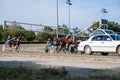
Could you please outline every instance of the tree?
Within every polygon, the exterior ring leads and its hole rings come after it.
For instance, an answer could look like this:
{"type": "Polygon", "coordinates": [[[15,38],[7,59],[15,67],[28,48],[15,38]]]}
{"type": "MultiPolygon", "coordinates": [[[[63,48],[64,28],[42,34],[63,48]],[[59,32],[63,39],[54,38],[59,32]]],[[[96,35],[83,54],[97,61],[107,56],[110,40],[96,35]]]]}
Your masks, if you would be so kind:
{"type": "Polygon", "coordinates": [[[110,29],[116,32],[120,32],[120,25],[118,23],[110,21],[109,23],[108,21],[108,29],[110,29]]]}
{"type": "Polygon", "coordinates": [[[45,26],[43,30],[45,32],[52,32],[54,30],[49,26],[45,26]]]}
{"type": "Polygon", "coordinates": [[[2,38],[3,27],[4,26],[0,25],[0,40],[1,42],[2,38]]]}
{"type": "Polygon", "coordinates": [[[40,32],[41,33],[38,33],[37,37],[36,35],[36,40],[42,42],[44,42],[48,40],[48,38],[52,38],[51,39],[53,38],[53,34],[40,32]]]}
{"type": "Polygon", "coordinates": [[[3,30],[3,27],[4,26],[0,25],[0,31],[3,30]]]}
{"type": "Polygon", "coordinates": [[[67,25],[63,24],[62,27],[64,31],[64,34],[69,34],[69,27],[68,29],[67,25]]]}
{"type": "Polygon", "coordinates": [[[99,28],[99,21],[95,22],[88,28],[89,33],[90,32],[92,32],[98,28],[99,28]]]}
{"type": "Polygon", "coordinates": [[[1,42],[5,42],[8,35],[10,35],[9,31],[5,30],[4,29],[1,33],[1,42]]]}
{"type": "Polygon", "coordinates": [[[113,21],[110,21],[106,24],[108,25],[101,25],[101,26],[100,28],[99,22],[100,21],[93,23],[88,29],[91,33],[94,29],[95,30],[99,28],[104,29],[108,29],[112,30],[116,32],[120,32],[120,25],[117,23],[113,21]]]}
{"type": "Polygon", "coordinates": [[[58,29],[58,33],[61,34],[69,34],[69,30],[65,24],[64,23],[61,27],[59,24],[58,29]]]}
{"type": "Polygon", "coordinates": [[[30,31],[24,31],[24,34],[25,36],[23,40],[28,41],[33,41],[35,38],[36,37],[34,32],[30,31]]]}

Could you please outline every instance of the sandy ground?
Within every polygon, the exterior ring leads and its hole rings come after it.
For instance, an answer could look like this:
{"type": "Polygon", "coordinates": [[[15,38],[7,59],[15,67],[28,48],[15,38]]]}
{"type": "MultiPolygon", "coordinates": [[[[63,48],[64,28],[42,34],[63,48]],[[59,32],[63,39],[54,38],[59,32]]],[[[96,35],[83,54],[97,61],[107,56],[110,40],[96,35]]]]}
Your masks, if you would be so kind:
{"type": "Polygon", "coordinates": [[[45,53],[44,50],[45,45],[43,44],[22,44],[20,50],[20,52],[16,52],[13,48],[12,51],[10,51],[8,49],[8,45],[5,52],[2,52],[2,45],[0,45],[1,50],[0,51],[0,65],[9,66],[21,66],[19,65],[33,67],[38,68],[42,66],[43,67],[58,67],[56,68],[65,67],[69,71],[69,75],[78,76],[87,76],[91,73],[88,72],[93,69],[101,69],[105,70],[108,69],[113,71],[117,71],[120,72],[120,56],[114,55],[115,56],[108,55],[110,56],[103,56],[98,54],[96,55],[82,55],[78,53],[79,54],[73,54],[69,53],[65,54],[63,52],[59,53],[53,52],[55,53],[45,53]]]}

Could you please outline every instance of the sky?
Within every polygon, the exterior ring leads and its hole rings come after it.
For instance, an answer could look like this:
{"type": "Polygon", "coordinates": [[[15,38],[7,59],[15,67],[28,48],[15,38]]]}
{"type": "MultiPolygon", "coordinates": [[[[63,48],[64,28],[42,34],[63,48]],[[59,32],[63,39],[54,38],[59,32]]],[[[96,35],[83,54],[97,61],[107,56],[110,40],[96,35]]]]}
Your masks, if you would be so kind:
{"type": "MultiPolygon", "coordinates": [[[[0,24],[3,24],[4,20],[10,21],[23,22],[27,23],[40,24],[52,26],[56,26],[57,24],[57,0],[0,0],[0,24]]],[[[120,0],[71,0],[72,5],[70,7],[70,27],[72,28],[77,27],[81,29],[85,29],[89,27],[95,22],[100,20],[100,19],[104,17],[104,18],[109,20],[110,21],[114,21],[120,24],[120,0]],[[104,16],[103,13],[101,11],[102,8],[106,9],[108,13],[104,13],[106,14],[104,16]]],[[[64,24],[68,26],[69,24],[69,8],[67,3],[66,5],[66,1],[68,0],[58,0],[58,21],[59,25],[63,25],[64,24]]]]}

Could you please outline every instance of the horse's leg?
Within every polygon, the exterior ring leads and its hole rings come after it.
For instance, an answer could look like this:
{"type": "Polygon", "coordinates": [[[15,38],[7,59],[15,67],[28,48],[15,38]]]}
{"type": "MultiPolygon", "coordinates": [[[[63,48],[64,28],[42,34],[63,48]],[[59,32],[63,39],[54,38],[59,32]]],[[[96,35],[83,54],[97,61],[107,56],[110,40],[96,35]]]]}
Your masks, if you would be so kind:
{"type": "Polygon", "coordinates": [[[12,44],[12,43],[7,44],[9,45],[9,49],[11,52],[12,48],[11,50],[12,44]]]}
{"type": "Polygon", "coordinates": [[[19,47],[19,42],[17,41],[14,42],[14,47],[17,52],[19,47]]]}
{"type": "Polygon", "coordinates": [[[59,51],[61,51],[63,46],[62,42],[60,45],[59,51]]]}
{"type": "Polygon", "coordinates": [[[58,47],[59,46],[55,45],[54,44],[56,52],[58,52],[58,47]]]}
{"type": "Polygon", "coordinates": [[[67,43],[65,47],[67,48],[65,48],[67,53],[68,51],[69,53],[69,44],[68,45],[67,43]]]}
{"type": "Polygon", "coordinates": [[[56,45],[56,50],[59,54],[60,50],[60,45],[56,45]]]}
{"type": "Polygon", "coordinates": [[[60,50],[60,51],[63,50],[61,51],[65,52],[65,44],[62,44],[60,50]]]}
{"type": "Polygon", "coordinates": [[[66,44],[63,43],[61,46],[61,50],[65,53],[66,53],[66,44]]]}
{"type": "Polygon", "coordinates": [[[16,51],[19,52],[20,48],[20,42],[18,42],[20,41],[16,42],[16,51]]]}
{"type": "Polygon", "coordinates": [[[57,43],[56,48],[57,53],[59,53],[61,48],[61,46],[62,45],[58,44],[57,43]]]}

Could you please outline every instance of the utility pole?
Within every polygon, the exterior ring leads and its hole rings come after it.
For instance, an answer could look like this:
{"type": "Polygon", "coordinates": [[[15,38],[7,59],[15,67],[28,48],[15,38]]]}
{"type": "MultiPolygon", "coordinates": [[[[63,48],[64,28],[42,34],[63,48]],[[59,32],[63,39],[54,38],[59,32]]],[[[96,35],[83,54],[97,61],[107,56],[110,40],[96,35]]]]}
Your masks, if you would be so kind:
{"type": "Polygon", "coordinates": [[[68,18],[69,28],[69,35],[70,33],[70,5],[72,5],[71,0],[67,0],[66,3],[67,3],[69,8],[68,11],[69,17],[68,15],[69,20],[68,18]]]}
{"type": "Polygon", "coordinates": [[[101,11],[103,14],[103,19],[105,19],[105,14],[109,12],[104,8],[103,7],[101,11]]]}
{"type": "Polygon", "coordinates": [[[57,10],[56,8],[57,12],[57,24],[56,35],[58,39],[58,30],[59,20],[58,9],[58,0],[57,1],[57,10]]]}

